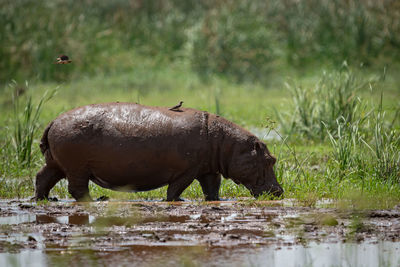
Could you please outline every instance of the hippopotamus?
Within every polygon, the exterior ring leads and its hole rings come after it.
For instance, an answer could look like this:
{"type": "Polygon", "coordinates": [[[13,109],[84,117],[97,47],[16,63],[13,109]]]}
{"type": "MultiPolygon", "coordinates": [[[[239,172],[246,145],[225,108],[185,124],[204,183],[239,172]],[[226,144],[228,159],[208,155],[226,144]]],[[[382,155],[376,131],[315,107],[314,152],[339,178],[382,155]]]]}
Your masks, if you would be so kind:
{"type": "Polygon", "coordinates": [[[47,199],[50,191],[58,181],[64,178],[68,179],[68,192],[78,201],[91,201],[88,186],[89,180],[104,188],[123,191],[146,191],[168,185],[166,201],[179,201],[181,193],[196,179],[200,182],[206,200],[218,200],[221,176],[232,179],[236,184],[242,184],[256,197],[264,193],[271,193],[278,197],[284,192],[276,179],[273,168],[276,161],[262,141],[245,129],[217,115],[190,108],[181,108],[177,110],[171,110],[165,107],[154,107],[131,103],[118,103],[94,104],[76,108],[60,115],[46,127],[40,145],[41,151],[45,158],[45,164],[36,175],[35,200],[47,199]]]}

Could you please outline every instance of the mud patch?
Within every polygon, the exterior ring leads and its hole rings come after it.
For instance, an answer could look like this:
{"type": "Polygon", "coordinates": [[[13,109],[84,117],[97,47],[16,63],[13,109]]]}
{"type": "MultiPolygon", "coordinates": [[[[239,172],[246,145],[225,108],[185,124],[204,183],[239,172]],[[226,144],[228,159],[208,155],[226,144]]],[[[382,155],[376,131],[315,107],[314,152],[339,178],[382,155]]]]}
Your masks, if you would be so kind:
{"type": "Polygon", "coordinates": [[[187,263],[203,265],[257,266],[272,265],[294,266],[303,265],[327,266],[334,265],[362,266],[396,265],[400,263],[400,210],[370,211],[364,213],[344,211],[331,208],[312,208],[263,205],[259,202],[250,205],[242,202],[187,202],[174,204],[162,202],[103,202],[87,203],[63,202],[51,203],[43,205],[27,202],[3,201],[0,205],[0,266],[17,265],[58,265],[72,261],[76,266],[82,263],[116,265],[183,265],[187,263]]]}

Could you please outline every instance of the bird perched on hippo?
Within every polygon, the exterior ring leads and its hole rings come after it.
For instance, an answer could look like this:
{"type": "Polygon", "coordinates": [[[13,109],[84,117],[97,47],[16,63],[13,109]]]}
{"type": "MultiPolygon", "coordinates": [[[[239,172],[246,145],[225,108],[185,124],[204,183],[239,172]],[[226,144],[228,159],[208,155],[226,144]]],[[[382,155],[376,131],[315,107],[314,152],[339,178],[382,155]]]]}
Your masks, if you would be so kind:
{"type": "Polygon", "coordinates": [[[183,101],[180,101],[180,103],[170,108],[169,109],[169,110],[176,111],[182,111],[180,109],[183,103],[183,101]]]}
{"type": "Polygon", "coordinates": [[[45,130],[40,145],[41,151],[44,155],[46,163],[36,176],[36,190],[34,199],[39,200],[48,198],[49,192],[57,182],[64,178],[68,179],[68,191],[78,201],[91,200],[88,187],[89,180],[105,188],[127,191],[147,191],[167,185],[167,201],[178,201],[182,192],[196,179],[200,182],[206,200],[218,200],[221,180],[221,175],[231,179],[238,184],[243,184],[256,197],[264,193],[271,193],[278,197],[284,192],[275,177],[273,167],[276,160],[270,153],[264,143],[251,133],[237,125],[219,116],[194,109],[180,107],[179,112],[162,107],[154,107],[131,103],[107,103],[84,106],[74,109],[62,114],[50,123],[45,130]]]}

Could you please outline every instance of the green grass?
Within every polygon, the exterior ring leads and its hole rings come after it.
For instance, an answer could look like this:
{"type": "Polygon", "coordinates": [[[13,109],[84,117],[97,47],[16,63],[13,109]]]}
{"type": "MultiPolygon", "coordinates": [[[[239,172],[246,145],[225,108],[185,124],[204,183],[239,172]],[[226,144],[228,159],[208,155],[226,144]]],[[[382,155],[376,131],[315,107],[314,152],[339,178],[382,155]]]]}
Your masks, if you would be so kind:
{"type": "Polygon", "coordinates": [[[91,75],[120,73],[129,70],[130,62],[123,56],[115,56],[122,51],[128,53],[133,49],[158,61],[174,62],[184,59],[190,63],[190,67],[207,80],[215,74],[240,82],[258,82],[269,84],[275,72],[282,67],[294,66],[302,70],[306,65],[318,69],[321,63],[337,65],[346,59],[354,65],[360,64],[373,68],[399,61],[399,37],[400,27],[398,7],[395,1],[339,0],[271,0],[267,2],[260,0],[228,0],[223,3],[192,0],[181,1],[171,0],[124,1],[120,0],[109,1],[105,0],[92,1],[54,0],[37,1],[33,0],[2,1],[0,12],[0,83],[12,80],[66,81],[91,75]],[[60,66],[52,64],[58,54],[68,54],[73,61],[74,65],[60,66]]]}
{"type": "MultiPolygon", "coordinates": [[[[18,165],[18,153],[10,141],[12,137],[13,125],[15,118],[12,107],[12,97],[16,87],[24,85],[6,86],[0,96],[1,153],[0,174],[0,198],[29,197],[33,195],[35,174],[45,162],[37,146],[45,126],[53,119],[61,113],[77,106],[94,103],[116,101],[138,102],[145,105],[172,106],[183,99],[185,107],[191,107],[220,114],[246,128],[256,128],[271,127],[278,118],[276,111],[280,114],[295,112],[296,107],[293,103],[290,91],[284,84],[286,80],[294,80],[308,91],[323,77],[323,70],[311,71],[304,76],[300,72],[288,71],[277,77],[267,86],[256,83],[234,83],[220,76],[214,76],[205,82],[195,73],[190,70],[188,61],[156,64],[153,59],[136,55],[125,59],[132,62],[132,70],[106,75],[100,74],[96,76],[62,82],[32,83],[18,99],[21,106],[38,106],[45,92],[58,88],[58,93],[42,106],[42,111],[36,122],[39,127],[34,131],[31,143],[32,163],[28,166],[18,165]]],[[[392,207],[400,201],[400,189],[397,170],[391,172],[393,178],[385,179],[382,173],[375,172],[386,166],[396,166],[398,158],[398,137],[399,121],[393,120],[399,106],[400,94],[394,72],[389,69],[386,80],[382,82],[377,90],[357,91],[353,92],[364,99],[372,111],[362,126],[362,139],[357,139],[356,147],[349,146],[359,132],[336,130],[331,132],[331,138],[309,138],[296,131],[289,135],[284,132],[282,126],[278,124],[276,129],[285,140],[266,141],[270,150],[278,159],[275,169],[278,179],[285,191],[285,198],[296,198],[301,205],[312,206],[320,199],[329,198],[338,200],[349,199],[353,195],[360,195],[368,201],[375,198],[385,207],[392,207]],[[381,106],[379,89],[385,89],[381,106]],[[389,128],[397,134],[391,134],[389,128]]],[[[108,194],[113,199],[161,199],[166,197],[166,187],[147,192],[133,193],[122,193],[101,188],[91,183],[90,188],[93,198],[108,194]]],[[[230,180],[223,180],[220,192],[222,198],[250,197],[248,190],[235,184],[230,180]]],[[[203,196],[199,185],[196,180],[183,194],[182,198],[202,200],[203,196]]],[[[61,198],[70,197],[67,191],[67,183],[64,179],[50,193],[61,198]]],[[[359,80],[369,81],[377,75],[370,70],[358,69],[359,80]]],[[[326,71],[332,79],[338,79],[334,70],[328,67],[326,71]]],[[[336,127],[345,127],[337,123],[336,127]]],[[[268,195],[260,199],[269,199],[268,195]]],[[[358,115],[366,116],[367,112],[358,115]]]]}
{"type": "MultiPolygon", "coordinates": [[[[37,105],[32,104],[32,95],[29,95],[21,107],[19,95],[15,94],[12,95],[12,100],[13,112],[11,122],[14,122],[11,126],[12,137],[11,138],[12,144],[16,152],[16,158],[19,168],[29,168],[32,161],[32,151],[34,136],[38,129],[39,125],[38,121],[42,111],[43,105],[53,97],[56,92],[54,89],[50,94],[46,91],[39,101],[37,105]]],[[[18,89],[14,86],[11,86],[15,93],[18,89]]],[[[26,82],[26,88],[29,89],[28,85],[26,82]]]]}

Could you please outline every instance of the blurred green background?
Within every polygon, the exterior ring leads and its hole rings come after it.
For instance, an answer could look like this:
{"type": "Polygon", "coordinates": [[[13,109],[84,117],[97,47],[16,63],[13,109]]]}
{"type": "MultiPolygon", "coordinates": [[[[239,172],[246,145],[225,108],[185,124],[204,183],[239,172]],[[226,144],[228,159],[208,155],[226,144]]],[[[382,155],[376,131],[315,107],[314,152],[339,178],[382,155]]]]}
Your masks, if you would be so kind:
{"type": "Polygon", "coordinates": [[[206,79],[211,74],[223,75],[235,81],[246,81],[268,83],[274,71],[290,68],[299,69],[319,67],[323,64],[336,66],[345,60],[352,65],[363,65],[374,68],[400,61],[400,3],[395,1],[345,0],[280,0],[260,1],[242,0],[204,1],[192,0],[112,0],[84,0],[80,1],[64,0],[45,1],[25,0],[0,0],[0,81],[4,83],[12,80],[64,81],[92,75],[131,71],[137,54],[152,58],[157,64],[178,61],[186,61],[191,69],[206,79]],[[70,55],[74,64],[62,69],[51,64],[57,55],[63,53],[70,55]]]}

